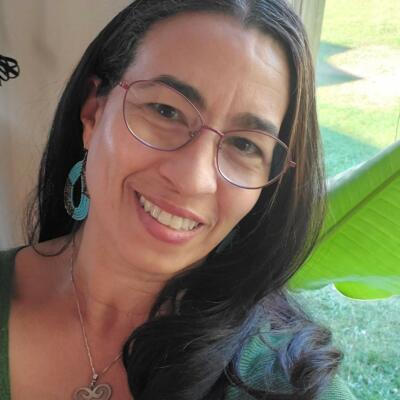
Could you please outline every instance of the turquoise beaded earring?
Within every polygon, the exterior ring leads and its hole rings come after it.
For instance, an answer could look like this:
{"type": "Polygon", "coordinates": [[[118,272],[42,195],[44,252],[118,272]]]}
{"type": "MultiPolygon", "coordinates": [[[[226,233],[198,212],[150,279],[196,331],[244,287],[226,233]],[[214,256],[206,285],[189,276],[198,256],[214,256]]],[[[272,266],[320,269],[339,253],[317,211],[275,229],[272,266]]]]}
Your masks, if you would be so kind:
{"type": "Polygon", "coordinates": [[[82,221],[87,217],[89,209],[90,199],[87,190],[85,171],[86,170],[87,150],[85,149],[84,159],[80,161],[75,164],[70,171],[67,178],[64,190],[64,202],[65,208],[67,212],[74,220],[78,221],[82,221]],[[80,177],[81,189],[81,194],[79,204],[76,208],[73,197],[74,191],[74,186],[80,177]]]}

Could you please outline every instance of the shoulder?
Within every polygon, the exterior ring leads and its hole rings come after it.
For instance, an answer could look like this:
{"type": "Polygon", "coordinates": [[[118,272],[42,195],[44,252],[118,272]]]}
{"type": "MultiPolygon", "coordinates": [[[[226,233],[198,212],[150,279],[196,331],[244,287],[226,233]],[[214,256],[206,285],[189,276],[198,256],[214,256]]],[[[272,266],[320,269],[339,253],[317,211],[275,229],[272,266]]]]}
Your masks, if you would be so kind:
{"type": "Polygon", "coordinates": [[[25,245],[5,250],[0,251],[0,301],[12,300],[13,302],[29,300],[31,302],[36,298],[41,298],[50,290],[56,289],[55,284],[59,281],[59,277],[65,269],[65,263],[61,262],[63,258],[57,255],[63,243],[62,238],[36,244],[35,246],[25,245]]]}
{"type": "Polygon", "coordinates": [[[8,267],[13,264],[16,254],[23,246],[18,246],[20,247],[17,247],[5,250],[0,250],[0,267],[3,269],[8,267]]]}
{"type": "Polygon", "coordinates": [[[11,289],[15,268],[15,260],[17,253],[25,246],[21,246],[6,250],[0,250],[0,313],[1,325],[3,326],[5,322],[8,318],[8,312],[10,300],[11,293],[11,289]]]}
{"type": "Polygon", "coordinates": [[[3,350],[4,345],[3,341],[7,338],[3,334],[7,329],[9,313],[11,290],[14,269],[15,257],[18,251],[22,247],[18,247],[12,249],[0,251],[0,334],[0,346],[3,350]]]}
{"type": "Polygon", "coordinates": [[[23,246],[19,246],[11,249],[5,250],[0,250],[0,292],[3,293],[9,289],[10,282],[14,268],[15,260],[16,255],[19,250],[23,248],[23,246]]]}
{"type": "MultiPolygon", "coordinates": [[[[267,327],[256,335],[252,336],[243,348],[238,363],[238,368],[242,381],[257,391],[268,391],[291,392],[292,387],[285,374],[280,364],[279,357],[279,349],[288,344],[292,337],[290,334],[274,334],[267,327]]],[[[319,396],[317,400],[355,400],[355,398],[341,378],[337,374],[319,396]]],[[[227,400],[252,400],[255,398],[237,386],[229,386],[227,393],[227,400]]]]}
{"type": "Polygon", "coordinates": [[[13,295],[12,297],[14,304],[24,303],[34,306],[37,302],[42,303],[43,299],[47,299],[51,295],[57,291],[64,281],[62,278],[65,274],[68,256],[65,252],[59,253],[63,243],[59,240],[50,240],[52,241],[42,242],[34,245],[22,247],[16,255],[14,252],[13,263],[13,295]]]}

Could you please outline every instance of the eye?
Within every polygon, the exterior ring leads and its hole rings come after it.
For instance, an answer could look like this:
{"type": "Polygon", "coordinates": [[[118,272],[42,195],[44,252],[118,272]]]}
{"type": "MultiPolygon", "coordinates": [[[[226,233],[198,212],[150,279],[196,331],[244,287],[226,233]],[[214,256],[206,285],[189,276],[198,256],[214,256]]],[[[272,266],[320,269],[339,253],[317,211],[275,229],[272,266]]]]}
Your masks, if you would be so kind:
{"type": "Polygon", "coordinates": [[[237,150],[245,155],[263,156],[262,155],[263,153],[259,147],[251,141],[245,138],[239,137],[231,137],[227,139],[228,144],[233,147],[237,150]]]}
{"type": "Polygon", "coordinates": [[[167,119],[176,120],[180,119],[180,112],[173,107],[166,104],[156,103],[150,103],[148,106],[152,109],[156,111],[158,114],[167,119]]]}

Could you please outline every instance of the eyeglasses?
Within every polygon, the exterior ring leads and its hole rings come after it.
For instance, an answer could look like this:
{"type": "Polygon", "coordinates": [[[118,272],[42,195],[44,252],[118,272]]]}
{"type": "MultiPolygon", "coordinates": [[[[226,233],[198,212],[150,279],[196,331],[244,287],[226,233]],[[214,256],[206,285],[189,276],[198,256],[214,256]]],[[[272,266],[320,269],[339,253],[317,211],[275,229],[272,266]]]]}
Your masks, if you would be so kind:
{"type": "Polygon", "coordinates": [[[119,86],[126,90],[123,103],[123,114],[126,126],[131,133],[138,141],[151,148],[163,151],[173,151],[181,148],[193,140],[205,129],[212,131],[219,136],[216,158],[216,165],[219,172],[225,180],[236,186],[247,189],[258,189],[269,185],[277,180],[291,167],[295,167],[295,162],[291,161],[288,146],[274,135],[260,130],[233,130],[221,132],[204,124],[204,120],[201,114],[194,104],[181,93],[165,83],[151,80],[141,80],[130,83],[119,81],[119,86]]]}

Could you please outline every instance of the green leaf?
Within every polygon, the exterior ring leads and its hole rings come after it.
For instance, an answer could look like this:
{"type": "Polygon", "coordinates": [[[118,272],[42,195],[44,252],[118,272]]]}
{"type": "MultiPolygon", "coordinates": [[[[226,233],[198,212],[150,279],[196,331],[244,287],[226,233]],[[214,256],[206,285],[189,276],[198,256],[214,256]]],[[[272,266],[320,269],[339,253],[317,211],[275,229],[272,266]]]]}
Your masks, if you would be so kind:
{"type": "Polygon", "coordinates": [[[328,182],[328,211],[322,232],[316,247],[309,258],[289,282],[289,288],[294,290],[303,289],[317,289],[333,282],[337,289],[346,296],[359,299],[378,299],[400,294],[400,140],[368,161],[335,177],[328,182]]]}

